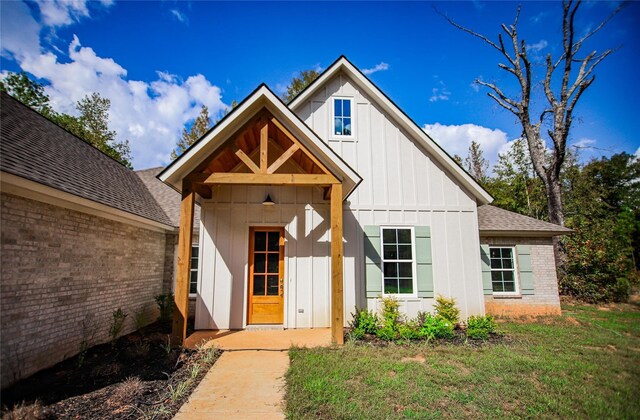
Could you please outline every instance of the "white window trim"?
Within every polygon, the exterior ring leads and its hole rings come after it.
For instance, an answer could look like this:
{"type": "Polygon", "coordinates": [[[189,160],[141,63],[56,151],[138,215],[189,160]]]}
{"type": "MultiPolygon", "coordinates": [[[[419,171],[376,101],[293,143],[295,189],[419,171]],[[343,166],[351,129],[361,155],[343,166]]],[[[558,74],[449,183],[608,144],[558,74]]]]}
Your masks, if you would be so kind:
{"type": "MultiPolygon", "coordinates": [[[[386,226],[380,226],[380,237],[381,257],[382,297],[395,297],[399,299],[408,298],[417,298],[417,263],[415,243],[415,231],[414,226],[390,225],[386,226]],[[412,261],[412,287],[413,293],[403,293],[389,294],[385,293],[384,280],[385,282],[384,269],[385,260],[384,255],[384,245],[383,230],[385,229],[409,229],[411,233],[412,261]]],[[[406,260],[388,260],[391,262],[406,262],[406,260]]]]}
{"type": "Polygon", "coordinates": [[[491,249],[500,248],[510,248],[512,251],[513,268],[514,276],[514,292],[499,292],[493,291],[493,280],[492,283],[492,291],[493,295],[502,296],[520,296],[519,271],[517,254],[517,250],[515,246],[505,245],[497,245],[493,246],[489,245],[489,262],[490,272],[497,271],[504,271],[504,269],[499,270],[491,268],[491,249]]]}
{"type": "MultiPolygon", "coordinates": [[[[194,268],[190,260],[189,280],[188,288],[189,292],[191,290],[191,272],[196,271],[196,290],[198,290],[198,286],[200,282],[200,269],[199,269],[201,257],[200,249],[200,245],[199,243],[195,243],[191,245],[193,249],[195,247],[199,249],[198,258],[198,264],[194,268]]],[[[189,293],[189,298],[195,298],[197,297],[197,293],[189,293]]]]}
{"type": "Polygon", "coordinates": [[[331,133],[329,137],[330,140],[339,141],[355,141],[355,130],[356,126],[355,121],[355,107],[354,109],[355,102],[354,97],[344,96],[331,96],[331,105],[330,132],[331,133]],[[335,134],[335,99],[343,100],[347,100],[350,102],[351,114],[351,135],[339,135],[335,134]]]}

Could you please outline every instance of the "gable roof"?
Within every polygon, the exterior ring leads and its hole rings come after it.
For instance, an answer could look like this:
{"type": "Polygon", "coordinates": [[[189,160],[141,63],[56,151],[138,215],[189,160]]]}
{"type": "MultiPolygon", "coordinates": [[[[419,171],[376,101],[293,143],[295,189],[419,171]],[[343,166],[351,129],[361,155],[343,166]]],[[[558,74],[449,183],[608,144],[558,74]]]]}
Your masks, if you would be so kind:
{"type": "MultiPolygon", "coordinates": [[[[180,218],[180,206],[181,198],[179,193],[166,184],[157,179],[157,175],[165,168],[157,167],[135,171],[136,175],[140,178],[160,206],[171,221],[172,225],[179,226],[180,218]]],[[[194,211],[194,230],[199,231],[200,211],[201,213],[200,205],[196,203],[194,211]]]]}
{"type": "Polygon", "coordinates": [[[409,133],[413,134],[414,138],[418,140],[425,150],[431,154],[437,161],[445,167],[460,184],[467,188],[480,204],[487,204],[493,201],[491,195],[481,186],[443,149],[416,123],[354,65],[343,55],[332,64],[313,82],[295,97],[287,106],[294,111],[308,99],[326,82],[339,72],[342,71],[349,75],[357,84],[363,90],[375,100],[377,104],[391,116],[409,133]]]}
{"type": "Polygon", "coordinates": [[[104,205],[171,227],[173,224],[136,174],[131,170],[104,153],[67,131],[2,91],[1,98],[0,150],[0,171],[7,173],[104,205]]]}
{"type": "Polygon", "coordinates": [[[571,229],[506,210],[490,205],[483,205],[478,207],[478,217],[480,235],[510,236],[552,236],[568,234],[572,232],[571,229]]]}
{"type": "Polygon", "coordinates": [[[263,83],[201,138],[192,145],[179,157],[164,169],[158,176],[160,180],[170,185],[179,192],[182,188],[181,181],[183,177],[187,175],[227,140],[239,128],[264,107],[297,138],[301,143],[343,183],[343,198],[347,197],[363,179],[310,128],[294,113],[263,83]]]}

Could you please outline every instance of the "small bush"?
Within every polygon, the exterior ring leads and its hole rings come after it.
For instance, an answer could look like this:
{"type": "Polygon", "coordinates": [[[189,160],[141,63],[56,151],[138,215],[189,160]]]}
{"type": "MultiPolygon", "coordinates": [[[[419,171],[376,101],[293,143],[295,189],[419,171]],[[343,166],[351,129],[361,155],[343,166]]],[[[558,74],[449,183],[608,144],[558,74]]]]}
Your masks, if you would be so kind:
{"type": "Polygon", "coordinates": [[[135,318],[134,316],[136,330],[139,330],[149,324],[148,319],[148,318],[144,308],[141,308],[140,310],[135,313],[135,318]]]}
{"type": "Polygon", "coordinates": [[[354,330],[361,330],[363,334],[374,334],[378,328],[379,323],[379,319],[377,315],[371,311],[360,309],[356,307],[355,314],[352,314],[353,318],[352,322],[350,323],[350,327],[354,330]]]}
{"type": "Polygon", "coordinates": [[[430,340],[438,338],[452,338],[453,336],[454,324],[441,316],[433,316],[428,313],[422,313],[419,315],[423,318],[419,332],[420,337],[430,340]]]}
{"type": "Polygon", "coordinates": [[[398,334],[400,339],[407,340],[414,340],[422,338],[420,334],[420,327],[416,321],[410,321],[399,325],[398,330],[398,334]]]}
{"type": "Polygon", "coordinates": [[[392,341],[397,339],[399,334],[398,329],[391,324],[386,324],[380,328],[376,332],[376,336],[380,339],[388,341],[392,341]]]}
{"type": "Polygon", "coordinates": [[[159,321],[166,323],[171,321],[175,304],[174,303],[174,297],[172,293],[168,293],[166,294],[162,294],[155,296],[155,301],[159,308],[160,314],[159,321]]]}
{"type": "Polygon", "coordinates": [[[381,322],[382,326],[376,330],[376,336],[384,340],[394,340],[398,338],[399,334],[399,322],[401,315],[399,310],[400,304],[394,297],[381,298],[382,308],[381,322]]]}
{"type": "Polygon", "coordinates": [[[489,315],[485,316],[472,316],[468,318],[467,323],[467,329],[466,333],[468,338],[473,339],[484,340],[488,339],[490,334],[495,333],[497,328],[497,325],[493,317],[489,315]]]}
{"type": "Polygon", "coordinates": [[[460,310],[456,307],[456,303],[454,298],[447,299],[440,295],[439,295],[436,300],[434,307],[435,314],[450,322],[454,327],[459,321],[460,310]]]}
{"type": "Polygon", "coordinates": [[[125,320],[128,314],[124,312],[121,308],[117,308],[119,309],[113,311],[113,318],[110,326],[109,333],[113,344],[115,341],[123,330],[125,320]]]}

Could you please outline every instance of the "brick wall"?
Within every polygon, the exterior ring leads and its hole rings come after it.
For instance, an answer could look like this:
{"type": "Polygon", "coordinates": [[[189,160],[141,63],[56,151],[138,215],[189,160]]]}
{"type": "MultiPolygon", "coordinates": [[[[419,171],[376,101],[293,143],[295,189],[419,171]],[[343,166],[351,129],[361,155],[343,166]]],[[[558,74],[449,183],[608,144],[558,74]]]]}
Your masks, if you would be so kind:
{"type": "Polygon", "coordinates": [[[560,314],[560,304],[553,246],[551,238],[518,238],[496,237],[481,237],[479,243],[493,245],[529,245],[531,249],[531,255],[534,284],[534,294],[515,297],[498,297],[490,295],[485,295],[485,311],[490,314],[511,316],[528,315],[560,314]]]}
{"type": "Polygon", "coordinates": [[[172,281],[173,263],[167,268],[167,259],[173,261],[173,244],[168,257],[167,235],[162,233],[7,194],[2,193],[0,219],[1,235],[0,270],[1,336],[1,384],[3,388],[18,378],[24,377],[78,353],[82,339],[88,340],[90,346],[108,341],[112,311],[120,307],[128,313],[123,334],[135,330],[135,313],[143,311],[151,322],[158,315],[153,296],[163,292],[163,287],[172,281]]]}

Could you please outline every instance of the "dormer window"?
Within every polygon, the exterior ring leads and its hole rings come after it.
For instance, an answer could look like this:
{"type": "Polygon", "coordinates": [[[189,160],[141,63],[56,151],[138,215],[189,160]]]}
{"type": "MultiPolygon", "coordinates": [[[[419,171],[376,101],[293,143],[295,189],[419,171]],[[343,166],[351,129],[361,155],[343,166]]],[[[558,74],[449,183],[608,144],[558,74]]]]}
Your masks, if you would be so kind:
{"type": "Polygon", "coordinates": [[[334,98],[334,129],[333,134],[337,137],[352,137],[352,98],[334,98]]]}

